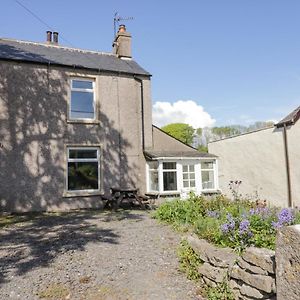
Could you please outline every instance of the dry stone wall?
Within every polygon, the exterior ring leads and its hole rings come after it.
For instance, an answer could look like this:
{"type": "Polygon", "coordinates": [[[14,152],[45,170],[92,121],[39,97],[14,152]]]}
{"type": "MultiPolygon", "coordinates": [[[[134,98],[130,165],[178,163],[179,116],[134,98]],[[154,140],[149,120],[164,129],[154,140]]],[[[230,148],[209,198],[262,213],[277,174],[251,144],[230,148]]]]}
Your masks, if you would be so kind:
{"type": "Polygon", "coordinates": [[[242,256],[238,256],[231,248],[218,248],[210,244],[206,241],[198,238],[193,235],[186,238],[193,249],[199,256],[203,262],[203,263],[198,270],[202,277],[201,277],[204,284],[208,286],[214,287],[218,284],[226,281],[230,287],[236,299],[241,299],[245,300],[252,299],[276,299],[275,272],[275,252],[270,250],[252,247],[246,249],[242,256]]]}
{"type": "Polygon", "coordinates": [[[300,300],[300,225],[295,225],[282,228],[278,233],[276,241],[276,272],[277,294],[277,299],[280,300],[282,299],[287,300],[300,300]]]}

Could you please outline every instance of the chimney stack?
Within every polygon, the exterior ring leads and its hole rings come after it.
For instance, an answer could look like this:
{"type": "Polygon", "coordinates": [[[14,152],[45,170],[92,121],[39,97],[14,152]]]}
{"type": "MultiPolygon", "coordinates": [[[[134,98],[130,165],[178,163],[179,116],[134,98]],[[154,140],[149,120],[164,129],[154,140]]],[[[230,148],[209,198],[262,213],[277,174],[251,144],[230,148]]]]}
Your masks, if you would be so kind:
{"type": "Polygon", "coordinates": [[[46,32],[47,36],[47,43],[51,43],[52,41],[52,32],[50,31],[48,31],[46,32]]]}
{"type": "Polygon", "coordinates": [[[53,32],[53,42],[54,44],[58,44],[58,34],[60,33],[56,32],[53,32]]]}
{"type": "Polygon", "coordinates": [[[119,29],[115,38],[113,45],[113,53],[117,55],[119,58],[123,58],[128,59],[132,58],[131,51],[131,34],[126,31],[126,28],[123,24],[119,26],[119,29]]]}
{"type": "Polygon", "coordinates": [[[47,37],[47,43],[52,44],[56,44],[57,46],[58,42],[58,34],[59,34],[58,32],[46,31],[47,37]]]}

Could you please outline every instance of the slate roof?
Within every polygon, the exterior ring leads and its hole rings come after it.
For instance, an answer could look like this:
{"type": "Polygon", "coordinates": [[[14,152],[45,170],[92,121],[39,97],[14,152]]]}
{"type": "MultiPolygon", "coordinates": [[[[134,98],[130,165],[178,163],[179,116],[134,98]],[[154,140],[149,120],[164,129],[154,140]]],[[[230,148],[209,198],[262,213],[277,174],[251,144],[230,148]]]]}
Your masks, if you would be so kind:
{"type": "Polygon", "coordinates": [[[171,158],[215,158],[218,156],[208,153],[204,152],[200,152],[195,149],[196,150],[191,149],[190,151],[162,151],[148,150],[144,151],[145,156],[151,159],[155,159],[163,157],[166,158],[166,157],[171,158]]]}
{"type": "Polygon", "coordinates": [[[0,60],[8,60],[46,64],[51,64],[59,66],[66,66],[74,68],[89,69],[100,71],[108,71],[129,74],[143,75],[150,76],[150,74],[146,71],[133,60],[126,60],[118,58],[116,55],[112,54],[66,47],[57,45],[38,43],[7,39],[0,39],[0,60]]]}
{"type": "Polygon", "coordinates": [[[297,108],[292,112],[276,124],[275,125],[277,128],[282,127],[285,125],[291,125],[295,124],[300,117],[300,106],[297,108]]]}

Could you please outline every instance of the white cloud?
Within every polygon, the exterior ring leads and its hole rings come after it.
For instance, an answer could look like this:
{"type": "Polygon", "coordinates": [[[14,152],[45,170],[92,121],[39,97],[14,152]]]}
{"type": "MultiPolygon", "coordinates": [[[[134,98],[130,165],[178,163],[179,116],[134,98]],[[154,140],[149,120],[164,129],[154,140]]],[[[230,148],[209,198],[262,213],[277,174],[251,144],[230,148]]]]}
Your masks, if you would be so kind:
{"type": "Polygon", "coordinates": [[[166,102],[162,102],[158,101],[154,103],[153,108],[153,123],[160,127],[172,123],[186,123],[190,125],[194,128],[212,127],[216,121],[208,113],[204,111],[203,107],[199,105],[194,101],[190,100],[180,100],[174,103],[166,102]]]}

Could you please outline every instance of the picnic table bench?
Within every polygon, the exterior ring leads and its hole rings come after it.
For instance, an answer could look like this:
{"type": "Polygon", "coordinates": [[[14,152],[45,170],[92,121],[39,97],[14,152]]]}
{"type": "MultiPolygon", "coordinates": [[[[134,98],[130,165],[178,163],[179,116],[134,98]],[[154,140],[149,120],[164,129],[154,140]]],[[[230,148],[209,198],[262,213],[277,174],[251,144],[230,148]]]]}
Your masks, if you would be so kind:
{"type": "Polygon", "coordinates": [[[124,199],[128,201],[128,199],[131,204],[139,203],[140,207],[145,208],[145,204],[154,204],[150,201],[154,201],[158,196],[158,194],[153,194],[151,193],[143,195],[139,194],[139,190],[134,188],[115,188],[115,187],[110,189],[111,195],[110,205],[115,209],[119,208],[124,199]]]}

